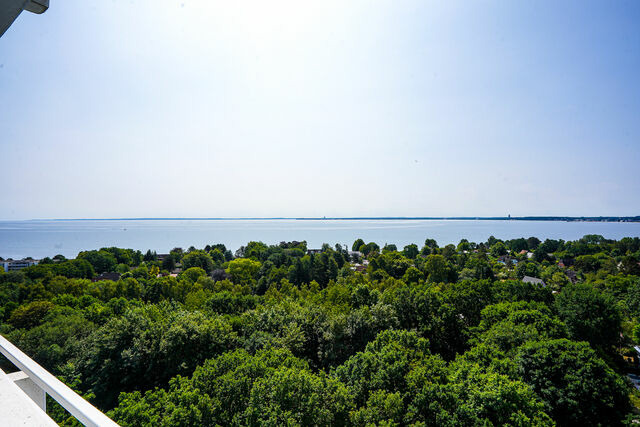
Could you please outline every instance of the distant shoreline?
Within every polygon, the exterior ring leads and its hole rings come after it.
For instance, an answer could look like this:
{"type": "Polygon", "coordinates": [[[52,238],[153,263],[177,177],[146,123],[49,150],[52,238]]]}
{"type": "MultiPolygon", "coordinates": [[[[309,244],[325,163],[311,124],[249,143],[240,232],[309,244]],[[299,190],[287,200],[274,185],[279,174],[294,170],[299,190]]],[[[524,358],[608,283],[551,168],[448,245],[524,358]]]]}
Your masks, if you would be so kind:
{"type": "MultiPolygon", "coordinates": [[[[243,220],[249,221],[264,220],[287,220],[310,221],[334,221],[338,220],[345,221],[398,220],[457,220],[482,221],[486,220],[501,221],[550,221],[573,222],[640,222],[640,216],[622,217],[610,216],[588,217],[552,216],[497,217],[416,217],[399,216],[395,217],[222,217],[200,218],[193,217],[181,218],[177,217],[155,218],[85,218],[39,219],[23,220],[26,221],[136,221],[167,221],[171,220],[176,221],[192,221],[196,220],[203,221],[217,221],[232,220],[236,221],[243,220]]],[[[5,222],[10,221],[22,221],[20,220],[0,220],[5,222]]]]}

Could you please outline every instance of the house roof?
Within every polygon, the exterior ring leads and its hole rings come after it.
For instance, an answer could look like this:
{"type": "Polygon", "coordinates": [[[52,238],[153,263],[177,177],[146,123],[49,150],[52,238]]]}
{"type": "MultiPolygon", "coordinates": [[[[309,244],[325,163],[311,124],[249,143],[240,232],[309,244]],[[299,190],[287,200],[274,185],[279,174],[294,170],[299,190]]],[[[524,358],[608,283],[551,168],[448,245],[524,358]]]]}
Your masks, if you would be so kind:
{"type": "Polygon", "coordinates": [[[546,286],[545,282],[541,279],[529,276],[524,276],[522,280],[523,282],[528,283],[541,284],[544,286],[546,286]]]}
{"type": "Polygon", "coordinates": [[[106,272],[99,275],[93,279],[94,283],[95,281],[106,280],[117,281],[119,280],[121,275],[119,273],[115,272],[106,272]]]}

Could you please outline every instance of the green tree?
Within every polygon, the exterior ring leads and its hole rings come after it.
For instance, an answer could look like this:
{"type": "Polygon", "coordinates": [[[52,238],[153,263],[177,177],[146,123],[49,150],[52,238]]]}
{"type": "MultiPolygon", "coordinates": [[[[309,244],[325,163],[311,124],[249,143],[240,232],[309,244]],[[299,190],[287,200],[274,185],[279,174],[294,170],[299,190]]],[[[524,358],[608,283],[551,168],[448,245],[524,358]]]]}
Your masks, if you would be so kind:
{"type": "Polygon", "coordinates": [[[436,240],[427,238],[429,239],[426,239],[424,245],[429,248],[433,250],[433,249],[437,249],[439,247],[436,241],[436,240]]]}
{"type": "Polygon", "coordinates": [[[442,256],[444,256],[447,260],[451,260],[455,256],[457,252],[456,248],[453,244],[449,244],[442,248],[440,252],[442,256]]]}
{"type": "Polygon", "coordinates": [[[114,271],[116,266],[118,263],[116,258],[112,254],[108,252],[103,250],[98,251],[92,250],[94,251],[87,251],[78,253],[77,259],[83,259],[89,262],[97,273],[109,272],[114,271]]]}
{"type": "Polygon", "coordinates": [[[620,269],[624,274],[640,276],[640,263],[636,257],[632,256],[626,256],[622,258],[620,269]]]}
{"type": "Polygon", "coordinates": [[[575,267],[580,270],[586,273],[591,272],[595,272],[600,268],[600,264],[599,259],[591,255],[580,255],[575,260],[575,267]]]}
{"type": "MultiPolygon", "coordinates": [[[[305,362],[292,356],[287,350],[271,348],[257,351],[253,356],[243,349],[228,352],[208,360],[201,366],[197,368],[191,378],[176,378],[171,381],[168,390],[159,389],[143,394],[137,392],[121,394],[118,406],[109,415],[124,425],[175,425],[182,426],[205,425],[245,425],[249,414],[259,419],[260,414],[254,414],[257,406],[268,407],[271,411],[293,400],[283,401],[279,396],[249,405],[255,382],[272,377],[279,370],[294,370],[308,374],[308,367],[305,362]]],[[[299,388],[294,398],[305,399],[309,395],[301,395],[299,388]]],[[[255,395],[270,393],[262,387],[260,391],[256,390],[255,395]]],[[[283,387],[296,385],[290,382],[283,387]]],[[[285,400],[287,395],[282,395],[285,400]]]]}
{"type": "Polygon", "coordinates": [[[411,284],[415,284],[424,279],[424,275],[420,270],[415,267],[411,266],[406,271],[402,279],[406,283],[411,284]]]}
{"type": "Polygon", "coordinates": [[[202,268],[209,275],[213,269],[214,264],[212,259],[209,254],[202,250],[195,250],[190,252],[183,256],[182,261],[183,267],[185,270],[189,268],[196,267],[202,268]]]}
{"type": "Polygon", "coordinates": [[[188,282],[194,283],[201,277],[206,276],[206,274],[205,270],[199,267],[191,267],[187,269],[182,273],[181,277],[185,278],[190,281],[188,282]]]}
{"type": "Polygon", "coordinates": [[[361,245],[359,249],[359,251],[363,253],[366,257],[372,254],[376,254],[380,251],[380,247],[374,242],[369,242],[369,243],[361,245]]]}
{"type": "Polygon", "coordinates": [[[176,265],[176,262],[173,256],[170,255],[165,257],[162,261],[162,269],[170,272],[175,269],[176,265]]]}
{"type": "Polygon", "coordinates": [[[402,392],[391,393],[384,390],[376,390],[370,394],[369,398],[365,406],[351,412],[350,418],[353,425],[358,426],[389,425],[402,425],[405,412],[402,392]]]}
{"type": "Polygon", "coordinates": [[[212,249],[209,253],[213,261],[213,266],[215,269],[220,268],[222,268],[222,266],[226,261],[224,255],[224,254],[220,249],[216,248],[212,249]]]}
{"type": "Polygon", "coordinates": [[[240,258],[229,261],[226,271],[231,277],[234,283],[243,284],[252,284],[255,280],[256,275],[261,268],[261,262],[245,258],[240,258]]]}
{"type": "Polygon", "coordinates": [[[365,351],[357,353],[335,370],[335,376],[341,381],[348,385],[358,406],[363,406],[369,398],[371,393],[377,390],[383,390],[389,392],[404,391],[406,387],[406,376],[415,364],[429,358],[429,363],[435,364],[443,370],[444,362],[439,357],[430,355],[428,340],[421,338],[413,332],[403,331],[384,331],[379,334],[374,341],[367,344],[365,351]]]}
{"type": "Polygon", "coordinates": [[[155,251],[152,252],[150,249],[144,254],[143,261],[147,262],[152,261],[156,261],[157,259],[157,255],[155,251]]]}
{"type": "Polygon", "coordinates": [[[519,239],[514,239],[506,241],[505,243],[508,248],[512,251],[518,253],[522,251],[523,250],[527,250],[528,246],[527,241],[523,238],[517,238],[519,239]]]}
{"type": "Polygon", "coordinates": [[[541,242],[538,238],[534,237],[530,237],[525,241],[527,241],[527,245],[529,250],[532,251],[536,249],[541,242]]]}
{"type": "Polygon", "coordinates": [[[189,312],[169,307],[147,306],[128,310],[120,317],[113,317],[104,325],[95,331],[83,342],[77,363],[77,367],[88,390],[96,395],[96,403],[105,408],[112,408],[118,395],[122,391],[144,390],[166,385],[173,376],[191,374],[196,367],[212,356],[218,355],[235,347],[237,338],[230,325],[218,317],[205,317],[201,312],[189,312]]]}
{"type": "Polygon", "coordinates": [[[469,251],[471,248],[469,241],[466,239],[461,239],[461,240],[456,248],[458,252],[469,251]]]}
{"type": "MultiPolygon", "coordinates": [[[[506,354],[510,355],[512,351],[526,342],[567,337],[567,328],[561,321],[551,316],[547,309],[542,311],[534,309],[517,309],[520,303],[504,304],[498,306],[508,306],[509,313],[503,313],[506,317],[498,321],[494,318],[495,323],[490,325],[488,318],[484,318],[478,330],[486,329],[472,342],[480,342],[497,348],[506,354]]],[[[490,314],[495,315],[495,310],[490,314]]],[[[493,307],[489,306],[485,310],[493,307]]]]}
{"type": "Polygon", "coordinates": [[[30,329],[40,324],[48,313],[56,307],[50,301],[34,301],[33,302],[19,307],[12,312],[7,322],[16,328],[30,329]]]}
{"type": "Polygon", "coordinates": [[[424,417],[429,425],[482,425],[551,426],[555,424],[544,410],[544,406],[531,388],[521,381],[515,381],[507,376],[493,372],[487,372],[475,365],[463,362],[452,365],[447,385],[439,387],[424,387],[416,393],[408,415],[415,411],[423,414],[427,412],[428,416],[424,417]],[[429,408],[426,412],[421,406],[429,408]],[[433,411],[440,408],[439,412],[433,411]]]}
{"type": "Polygon", "coordinates": [[[491,246],[491,255],[495,257],[506,255],[507,251],[505,244],[500,241],[491,246]]]}
{"type": "Polygon", "coordinates": [[[402,329],[415,330],[422,336],[429,339],[432,351],[448,359],[453,358],[456,353],[463,351],[466,347],[467,335],[465,331],[465,322],[458,308],[454,306],[446,295],[434,286],[425,284],[421,285],[405,286],[395,290],[393,305],[402,329]]]}
{"type": "Polygon", "coordinates": [[[414,259],[418,256],[419,252],[418,247],[416,244],[409,244],[404,247],[403,252],[402,252],[404,256],[410,259],[414,259]]]}
{"type": "Polygon", "coordinates": [[[359,251],[361,246],[365,244],[364,240],[360,238],[355,240],[352,246],[352,250],[355,251],[359,251]]]}
{"type": "Polygon", "coordinates": [[[452,273],[455,273],[448,264],[447,260],[441,255],[429,255],[426,259],[424,266],[424,270],[428,281],[433,283],[448,282],[452,277],[452,273]]]}
{"type": "Polygon", "coordinates": [[[628,389],[624,381],[600,359],[587,343],[574,342],[564,339],[548,341],[532,342],[526,344],[519,350],[515,360],[518,367],[518,375],[529,385],[543,401],[547,411],[559,425],[565,426],[574,425],[594,426],[599,425],[610,425],[619,423],[629,410],[628,389]]]}
{"type": "Polygon", "coordinates": [[[382,250],[382,253],[392,252],[396,252],[397,250],[397,245],[393,244],[385,244],[382,250]]]}
{"type": "Polygon", "coordinates": [[[65,364],[76,356],[80,344],[96,327],[91,321],[87,320],[80,310],[75,310],[71,308],[58,308],[49,312],[39,324],[27,330],[12,334],[8,338],[13,342],[24,352],[48,370],[56,375],[61,373],[65,364]]]}
{"type": "Polygon", "coordinates": [[[342,425],[346,424],[352,405],[351,396],[347,388],[340,382],[323,374],[317,375],[308,371],[288,368],[279,368],[270,376],[258,379],[251,390],[248,406],[243,417],[248,425],[286,425],[297,426],[320,425],[342,425]]]}
{"type": "Polygon", "coordinates": [[[528,261],[522,261],[517,264],[516,271],[516,275],[520,280],[525,276],[539,278],[541,274],[540,268],[538,264],[534,262],[528,261]]]}
{"type": "Polygon", "coordinates": [[[566,323],[571,338],[580,341],[587,341],[596,347],[600,347],[606,350],[611,346],[618,343],[621,329],[621,315],[614,298],[588,285],[573,285],[565,287],[556,297],[556,306],[560,318],[566,323]]]}

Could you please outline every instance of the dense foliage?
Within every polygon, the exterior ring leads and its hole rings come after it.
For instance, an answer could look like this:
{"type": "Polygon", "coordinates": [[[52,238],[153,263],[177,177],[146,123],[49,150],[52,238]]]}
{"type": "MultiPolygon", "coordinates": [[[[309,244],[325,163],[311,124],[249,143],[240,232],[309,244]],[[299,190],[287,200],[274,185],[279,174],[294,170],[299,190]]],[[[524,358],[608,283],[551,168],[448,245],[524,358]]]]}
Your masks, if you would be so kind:
{"type": "MultiPolygon", "coordinates": [[[[195,425],[399,425],[443,426],[476,425],[621,425],[636,420],[638,395],[624,375],[637,370],[636,364],[623,361],[640,338],[640,238],[611,241],[598,236],[587,236],[577,241],[526,239],[500,240],[492,237],[482,244],[466,241],[440,248],[432,238],[421,247],[414,244],[401,248],[357,240],[351,248],[326,246],[310,251],[304,242],[284,242],[275,246],[253,241],[233,253],[220,243],[186,250],[176,248],[167,255],[116,248],[85,251],[70,261],[59,255],[17,272],[0,273],[0,333],[124,426],[195,425]],[[119,272],[119,280],[97,280],[99,273],[119,272]]],[[[51,403],[49,411],[61,424],[75,423],[56,405],[51,403]]]]}

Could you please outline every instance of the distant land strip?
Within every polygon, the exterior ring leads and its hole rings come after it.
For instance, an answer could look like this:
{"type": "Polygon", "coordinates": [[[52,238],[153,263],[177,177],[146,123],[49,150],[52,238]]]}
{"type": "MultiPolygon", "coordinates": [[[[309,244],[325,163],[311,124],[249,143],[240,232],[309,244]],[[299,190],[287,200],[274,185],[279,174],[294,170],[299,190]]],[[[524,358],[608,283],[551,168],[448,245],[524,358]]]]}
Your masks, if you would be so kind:
{"type": "Polygon", "coordinates": [[[30,221],[128,221],[139,220],[150,221],[183,220],[198,220],[202,221],[229,220],[299,220],[306,221],[329,220],[352,220],[356,221],[361,220],[475,220],[528,221],[553,221],[576,222],[640,222],[640,216],[603,216],[591,217],[549,216],[497,217],[420,217],[396,216],[394,217],[216,217],[206,218],[188,217],[184,218],[176,217],[154,218],[139,217],[137,218],[78,218],[74,219],[70,218],[58,219],[34,219],[30,221]]]}

